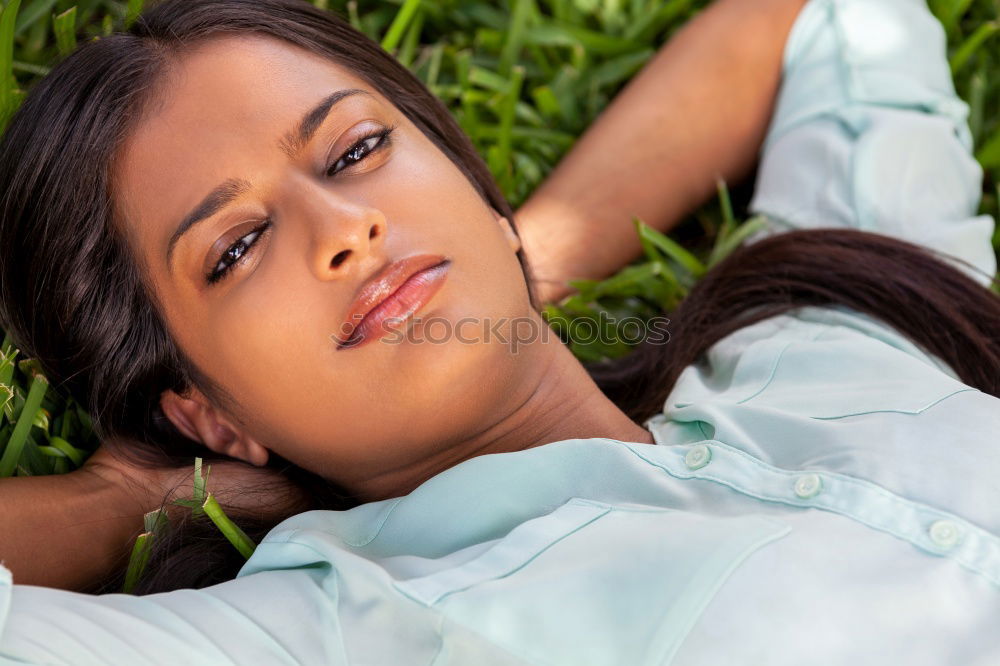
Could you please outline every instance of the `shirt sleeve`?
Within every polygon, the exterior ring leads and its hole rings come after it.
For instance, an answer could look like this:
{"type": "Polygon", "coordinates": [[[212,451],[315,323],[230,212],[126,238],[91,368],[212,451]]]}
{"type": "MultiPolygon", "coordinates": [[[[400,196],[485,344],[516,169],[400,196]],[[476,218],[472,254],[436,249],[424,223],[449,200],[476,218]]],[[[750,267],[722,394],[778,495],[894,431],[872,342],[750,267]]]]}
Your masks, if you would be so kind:
{"type": "Polygon", "coordinates": [[[990,215],[977,215],[981,194],[983,170],[971,154],[972,140],[967,122],[968,107],[955,93],[947,59],[945,32],[923,0],[809,0],[793,25],[785,48],[782,80],[775,111],[764,144],[751,211],[766,216],[770,226],[751,240],[789,229],[845,227],[887,234],[940,251],[980,283],[987,284],[996,272],[996,257],[991,242],[995,222],[990,215]]]}
{"type": "Polygon", "coordinates": [[[336,587],[327,567],[315,566],[303,569],[267,570],[198,590],[187,589],[142,596],[116,593],[93,595],[37,586],[12,584],[11,572],[0,564],[0,666],[19,664],[61,664],[105,666],[152,664],[195,666],[257,664],[343,664],[336,637],[336,587]]]}

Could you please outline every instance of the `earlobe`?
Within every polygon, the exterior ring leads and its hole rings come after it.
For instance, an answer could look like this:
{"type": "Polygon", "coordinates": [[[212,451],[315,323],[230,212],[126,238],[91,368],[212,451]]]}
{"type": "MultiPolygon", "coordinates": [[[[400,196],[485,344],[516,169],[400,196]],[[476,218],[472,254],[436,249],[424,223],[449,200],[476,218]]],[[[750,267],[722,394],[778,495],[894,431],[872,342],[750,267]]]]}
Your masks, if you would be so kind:
{"type": "Polygon", "coordinates": [[[514,230],[513,226],[507,218],[503,216],[491,206],[490,208],[494,217],[500,225],[510,247],[515,253],[519,251],[522,246],[520,238],[514,230]]]}
{"type": "Polygon", "coordinates": [[[268,449],[235,426],[210,405],[203,395],[195,390],[191,390],[192,397],[182,397],[172,390],[166,390],[161,395],[161,408],[169,420],[188,438],[201,443],[212,451],[248,462],[257,466],[264,466],[268,459],[268,449]]]}
{"type": "Polygon", "coordinates": [[[266,466],[269,456],[269,450],[264,446],[254,439],[245,434],[240,434],[236,439],[232,447],[230,455],[245,461],[256,466],[261,467],[266,466]]]}

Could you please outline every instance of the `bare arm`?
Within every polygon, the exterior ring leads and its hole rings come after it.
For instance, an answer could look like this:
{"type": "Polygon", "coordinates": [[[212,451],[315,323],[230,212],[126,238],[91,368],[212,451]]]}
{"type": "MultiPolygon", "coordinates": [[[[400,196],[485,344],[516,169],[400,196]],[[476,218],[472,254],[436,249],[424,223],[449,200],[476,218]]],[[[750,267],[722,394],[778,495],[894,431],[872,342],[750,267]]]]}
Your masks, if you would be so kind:
{"type": "Polygon", "coordinates": [[[517,225],[543,301],[556,300],[570,291],[564,281],[575,278],[599,278],[611,274],[638,255],[641,250],[630,219],[635,215],[662,232],[670,229],[686,213],[705,201],[714,192],[717,177],[733,183],[745,177],[754,165],[768,125],[780,81],[784,46],[792,25],[806,0],[717,0],[672,37],[603,112],[549,176],[516,213],[517,225]]]}
{"type": "Polygon", "coordinates": [[[13,477],[0,480],[0,561],[12,572],[15,583],[82,590],[111,571],[126,565],[131,542],[142,531],[144,506],[122,487],[85,468],[70,473],[46,476],[13,477]]]}
{"type": "MultiPolygon", "coordinates": [[[[0,562],[10,570],[15,584],[27,584],[77,591],[91,591],[95,583],[126,567],[135,538],[144,530],[143,515],[163,505],[174,525],[188,510],[170,503],[176,498],[190,498],[193,488],[193,465],[176,468],[137,468],[114,452],[126,442],[113,444],[104,443],[79,470],[64,474],[0,479],[0,562]]],[[[206,477],[206,491],[213,494],[233,519],[250,516],[275,522],[311,507],[308,496],[274,468],[256,466],[232,459],[207,463],[202,472],[206,477]]]]}

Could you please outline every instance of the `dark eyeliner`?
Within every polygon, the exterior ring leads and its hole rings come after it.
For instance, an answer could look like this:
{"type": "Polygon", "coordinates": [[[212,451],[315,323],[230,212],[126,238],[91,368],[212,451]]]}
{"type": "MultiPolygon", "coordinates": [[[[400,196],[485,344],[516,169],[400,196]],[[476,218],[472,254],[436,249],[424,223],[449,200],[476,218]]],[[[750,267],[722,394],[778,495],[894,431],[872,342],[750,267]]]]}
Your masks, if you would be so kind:
{"type": "Polygon", "coordinates": [[[365,146],[367,142],[375,138],[380,140],[371,148],[369,148],[365,154],[351,162],[346,168],[350,166],[361,162],[374,152],[379,151],[388,146],[391,140],[390,135],[396,128],[396,124],[376,131],[371,132],[359,139],[336,160],[326,168],[326,173],[329,178],[344,170],[332,171],[336,164],[348,157],[353,152],[365,146]]]}
{"type": "Polygon", "coordinates": [[[223,279],[235,265],[241,262],[248,256],[251,249],[260,239],[271,225],[271,220],[267,219],[260,225],[256,227],[250,232],[236,241],[231,245],[216,258],[214,265],[216,267],[221,263],[226,256],[243,242],[246,237],[257,234],[253,241],[246,245],[243,253],[236,259],[229,263],[222,269],[213,268],[205,277],[207,284],[212,285],[223,279]]]}

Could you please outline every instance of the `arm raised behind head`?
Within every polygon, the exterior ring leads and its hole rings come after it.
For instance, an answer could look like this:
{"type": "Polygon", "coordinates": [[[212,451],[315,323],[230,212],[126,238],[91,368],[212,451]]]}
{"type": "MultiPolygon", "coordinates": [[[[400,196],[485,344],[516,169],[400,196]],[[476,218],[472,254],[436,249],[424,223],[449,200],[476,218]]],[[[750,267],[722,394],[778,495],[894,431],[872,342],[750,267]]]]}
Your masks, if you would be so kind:
{"type": "Polygon", "coordinates": [[[515,215],[542,301],[554,301],[570,292],[565,280],[577,278],[603,278],[639,255],[640,245],[631,222],[634,215],[660,231],[666,231],[715,192],[717,177],[733,183],[747,176],[754,165],[769,124],[781,78],[783,55],[788,34],[806,0],[717,0],[674,35],[616,97],[515,215]]]}
{"type": "MultiPolygon", "coordinates": [[[[64,474],[0,479],[0,563],[11,571],[15,583],[84,592],[92,591],[108,577],[125,568],[135,539],[144,529],[143,514],[165,505],[173,523],[188,509],[170,504],[174,499],[190,497],[193,487],[193,465],[179,468],[138,468],[115,455],[112,449],[123,444],[116,441],[114,448],[105,442],[78,470],[64,474]]],[[[232,518],[244,514],[285,516],[294,505],[307,506],[301,491],[276,470],[234,460],[230,462],[212,462],[206,490],[218,496],[232,518]],[[267,489],[266,493],[241,493],[242,488],[267,489]]]]}

